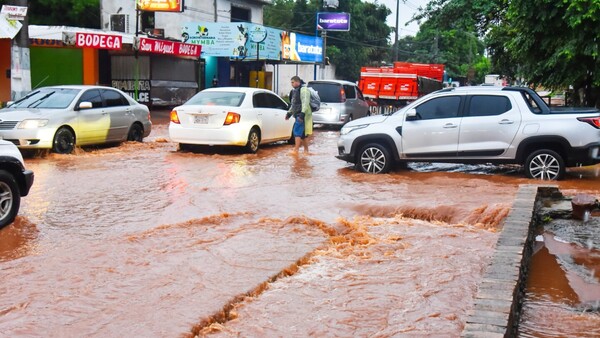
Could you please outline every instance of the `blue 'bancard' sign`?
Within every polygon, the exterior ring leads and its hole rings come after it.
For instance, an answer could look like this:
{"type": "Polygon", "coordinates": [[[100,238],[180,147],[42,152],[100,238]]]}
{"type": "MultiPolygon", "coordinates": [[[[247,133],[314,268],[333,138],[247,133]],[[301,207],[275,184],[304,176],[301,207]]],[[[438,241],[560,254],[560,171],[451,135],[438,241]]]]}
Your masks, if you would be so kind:
{"type": "Polygon", "coordinates": [[[340,31],[350,31],[350,13],[340,13],[324,12],[317,14],[317,30],[340,31]]]}

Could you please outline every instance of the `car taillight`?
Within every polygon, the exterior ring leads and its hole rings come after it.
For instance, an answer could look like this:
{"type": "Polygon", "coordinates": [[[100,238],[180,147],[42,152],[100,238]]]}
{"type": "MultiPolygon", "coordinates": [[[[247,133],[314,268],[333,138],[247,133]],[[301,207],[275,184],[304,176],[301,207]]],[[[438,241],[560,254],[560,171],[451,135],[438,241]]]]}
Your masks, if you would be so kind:
{"type": "Polygon", "coordinates": [[[232,112],[228,112],[228,113],[225,119],[224,125],[229,125],[235,123],[239,123],[240,119],[240,115],[237,113],[232,112]]]}
{"type": "Polygon", "coordinates": [[[340,91],[341,102],[345,102],[346,101],[346,97],[345,92],[343,88],[341,88],[340,91]]]}
{"type": "Polygon", "coordinates": [[[596,117],[587,117],[585,118],[581,117],[577,118],[579,121],[587,123],[591,125],[597,129],[600,129],[600,116],[596,117]]]}
{"type": "Polygon", "coordinates": [[[171,122],[176,124],[180,124],[180,121],[177,113],[174,109],[170,114],[170,120],[171,122]]]}

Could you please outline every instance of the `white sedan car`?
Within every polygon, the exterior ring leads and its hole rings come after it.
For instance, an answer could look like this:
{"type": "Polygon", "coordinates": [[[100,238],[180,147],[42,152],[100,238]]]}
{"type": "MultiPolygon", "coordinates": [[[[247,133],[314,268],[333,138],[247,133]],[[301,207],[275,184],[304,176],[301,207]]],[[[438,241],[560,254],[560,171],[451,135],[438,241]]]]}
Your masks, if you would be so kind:
{"type": "Polygon", "coordinates": [[[230,87],[206,89],[198,93],[184,104],[173,109],[169,126],[169,135],[171,140],[180,144],[180,149],[189,144],[204,145],[224,145],[243,146],[249,153],[257,153],[260,144],[281,141],[289,141],[292,137],[293,118],[285,120],[288,104],[272,91],[258,88],[230,87]]]}
{"type": "Polygon", "coordinates": [[[114,88],[100,86],[70,85],[68,86],[55,86],[36,89],[21,99],[0,110],[0,138],[10,141],[22,149],[50,149],[57,153],[71,153],[75,146],[132,141],[140,141],[151,132],[151,122],[148,108],[140,104],[124,93],[114,88]]]}

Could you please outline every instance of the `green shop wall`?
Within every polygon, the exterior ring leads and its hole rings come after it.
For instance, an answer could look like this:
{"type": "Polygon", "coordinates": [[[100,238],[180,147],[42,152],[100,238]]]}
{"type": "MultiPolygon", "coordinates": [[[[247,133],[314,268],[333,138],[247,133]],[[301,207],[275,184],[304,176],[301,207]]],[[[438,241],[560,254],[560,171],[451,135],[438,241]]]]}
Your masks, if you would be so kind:
{"type": "Polygon", "coordinates": [[[82,49],[70,48],[30,47],[31,81],[32,89],[40,87],[52,85],[75,84],[83,84],[83,64],[82,49]]]}

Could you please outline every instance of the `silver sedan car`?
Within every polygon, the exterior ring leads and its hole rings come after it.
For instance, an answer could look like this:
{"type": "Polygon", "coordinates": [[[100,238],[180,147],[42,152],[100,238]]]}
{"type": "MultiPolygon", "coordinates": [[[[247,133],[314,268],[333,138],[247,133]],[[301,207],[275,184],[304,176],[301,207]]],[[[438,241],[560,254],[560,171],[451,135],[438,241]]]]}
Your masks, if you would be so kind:
{"type": "Polygon", "coordinates": [[[152,125],[148,107],[138,103],[122,91],[110,87],[77,85],[45,87],[33,90],[28,95],[0,110],[0,137],[15,144],[21,149],[49,149],[57,153],[71,153],[76,146],[133,141],[141,142],[150,133],[152,125]]]}

